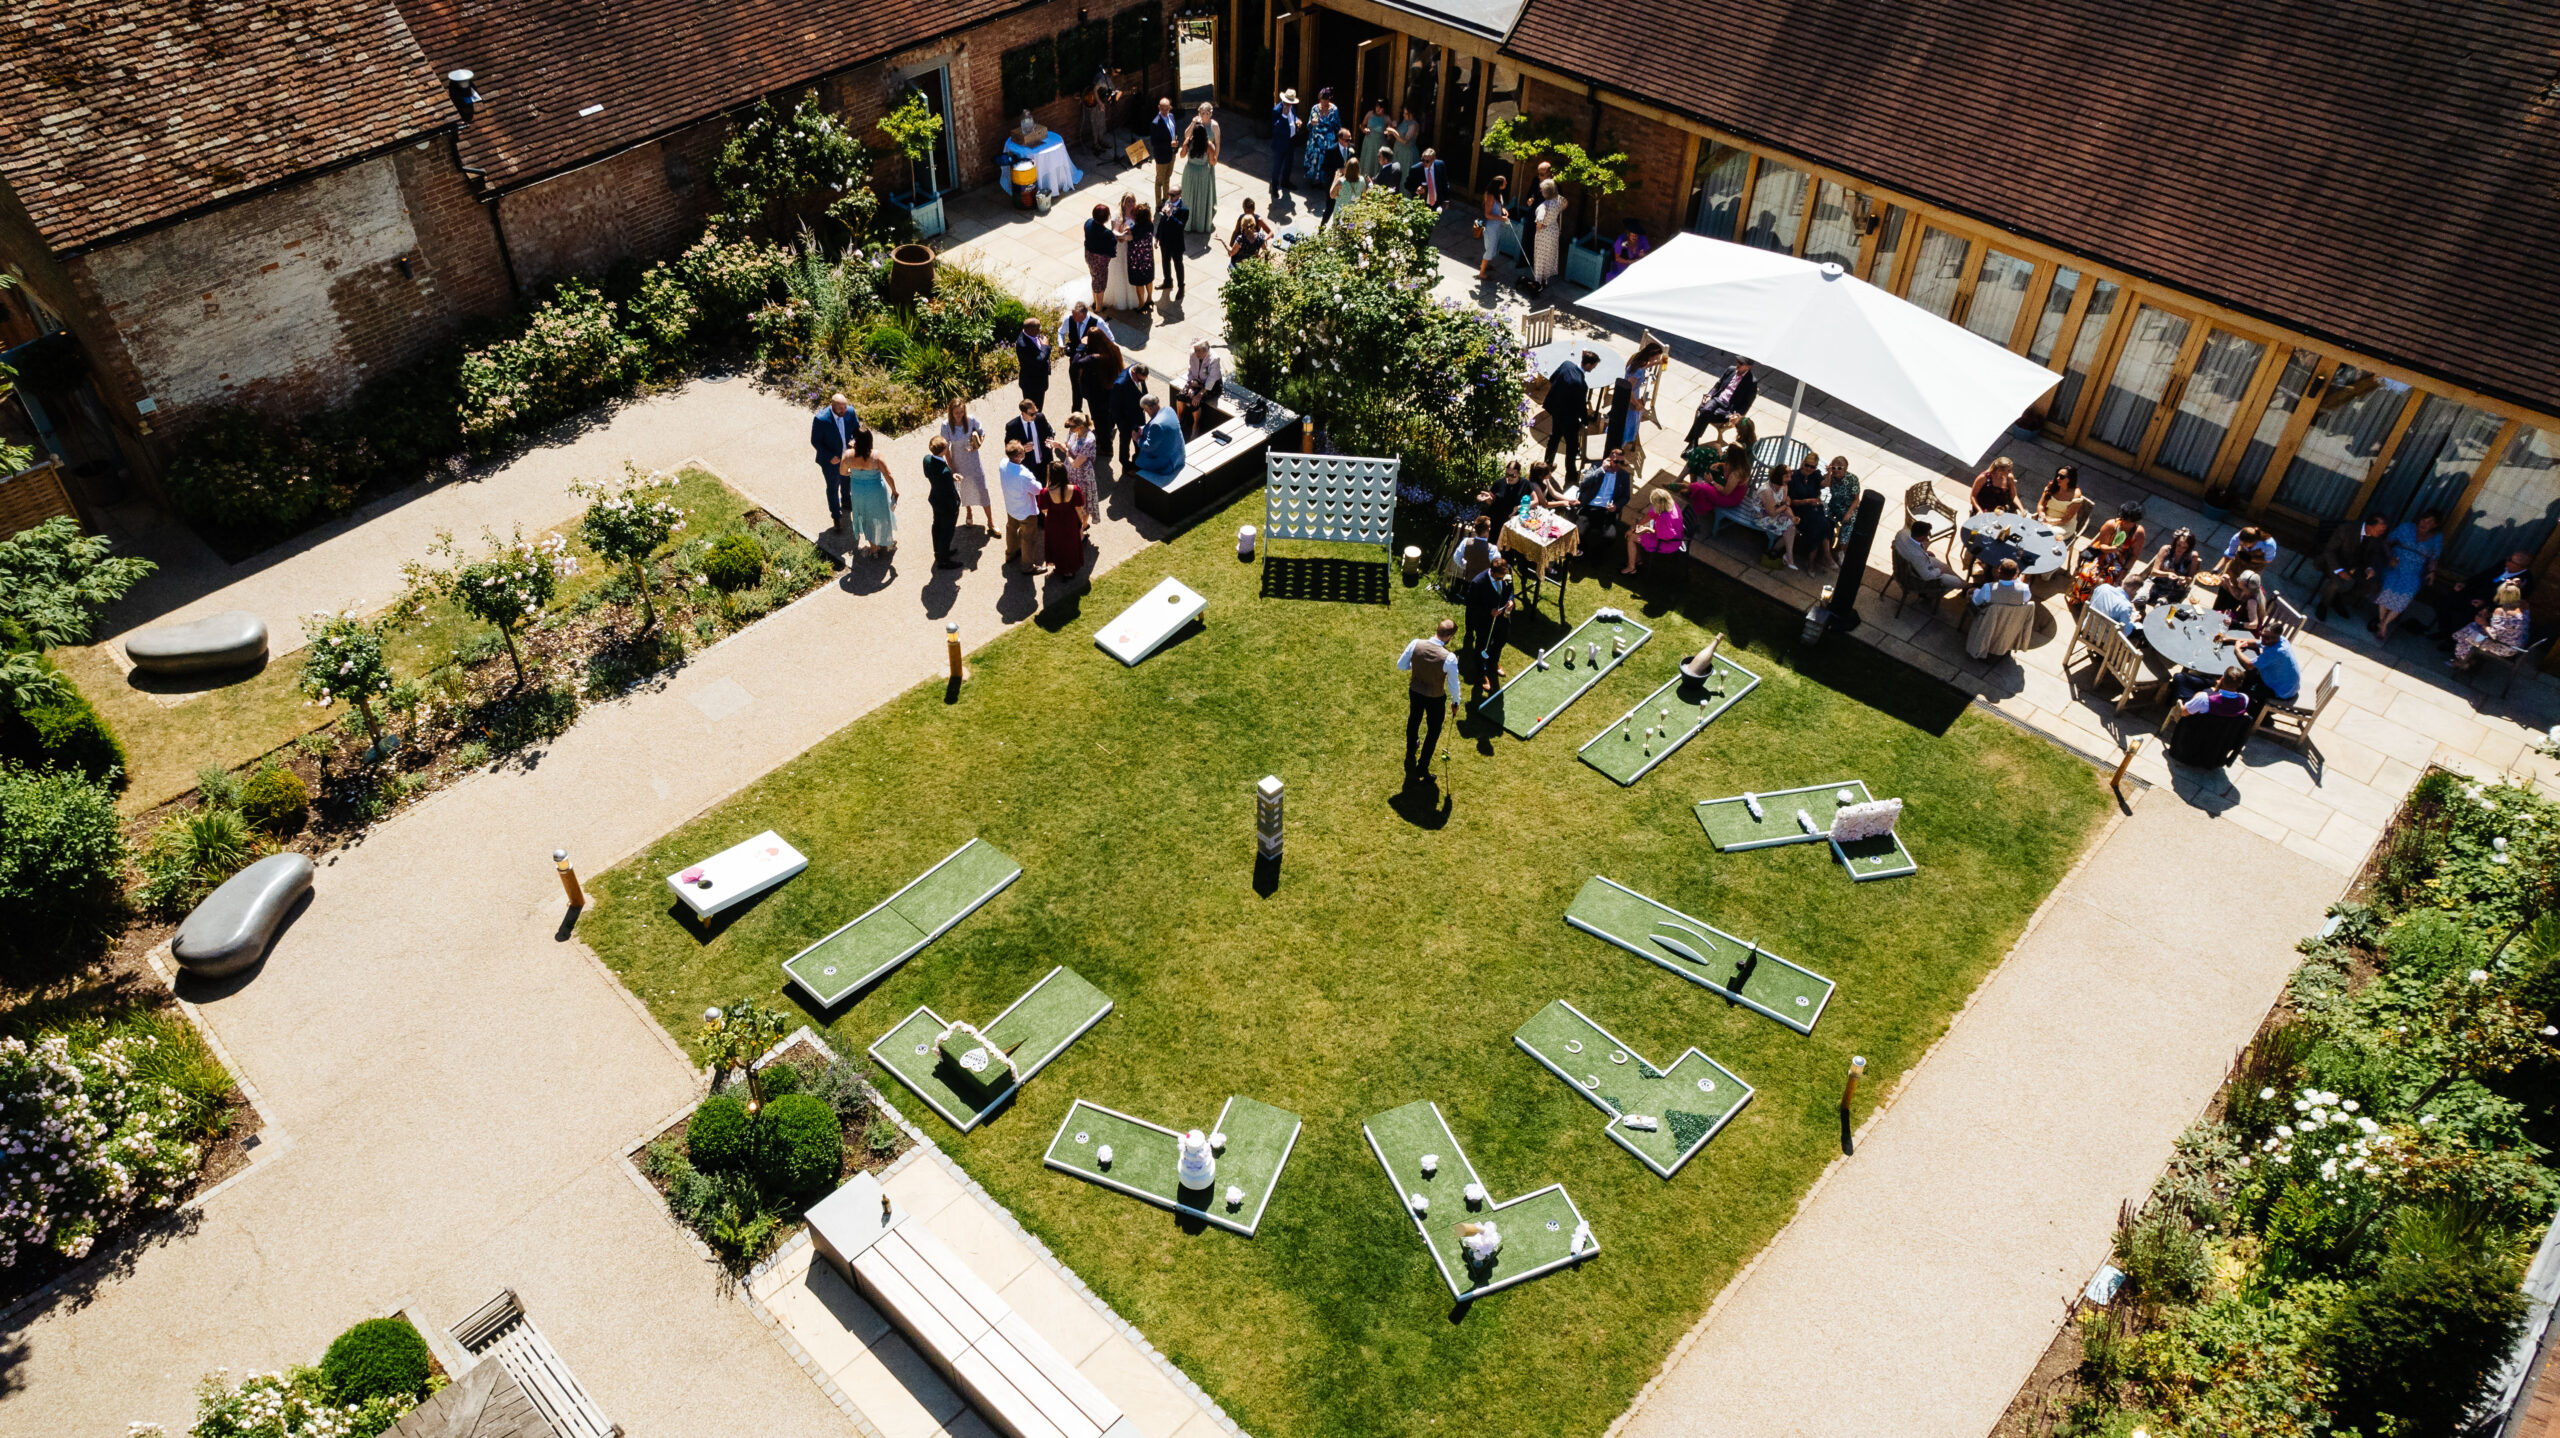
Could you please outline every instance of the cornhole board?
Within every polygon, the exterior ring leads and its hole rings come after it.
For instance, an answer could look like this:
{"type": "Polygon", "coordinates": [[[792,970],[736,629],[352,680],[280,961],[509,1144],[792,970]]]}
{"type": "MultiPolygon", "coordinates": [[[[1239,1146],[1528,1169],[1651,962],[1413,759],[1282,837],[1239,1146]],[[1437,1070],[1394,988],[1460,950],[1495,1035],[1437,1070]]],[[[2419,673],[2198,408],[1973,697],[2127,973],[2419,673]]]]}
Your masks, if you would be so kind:
{"type": "Polygon", "coordinates": [[[1662,1178],[1669,1179],[1751,1100],[1756,1090],[1695,1047],[1688,1047],[1667,1070],[1656,1067],[1568,1002],[1559,998],[1522,1026],[1512,1037],[1515,1045],[1608,1115],[1605,1134],[1662,1178]],[[1660,1126],[1652,1130],[1625,1127],[1622,1121],[1629,1113],[1654,1117],[1660,1126]]]}
{"type": "Polygon", "coordinates": [[[975,837],[882,902],[783,962],[787,978],[822,1008],[832,1007],[921,951],[1016,880],[1023,871],[1019,863],[975,837]]]}
{"type": "Polygon", "coordinates": [[[1829,840],[1828,831],[1842,804],[1837,795],[1844,790],[1852,794],[1851,803],[1873,802],[1864,781],[1854,780],[1755,794],[1763,809],[1762,817],[1753,818],[1743,796],[1704,800],[1694,810],[1711,843],[1720,853],[1804,843],[1824,842],[1856,882],[1905,876],[1915,873],[1917,865],[1896,832],[1844,845],[1829,840]],[[1796,816],[1801,809],[1812,819],[1819,832],[1807,832],[1796,816]]]}
{"type": "Polygon", "coordinates": [[[1567,910],[1566,923],[1657,964],[1732,1001],[1744,1005],[1801,1033],[1810,1034],[1835,989],[1831,980],[1599,875],[1587,881],[1567,910]]]}
{"type": "Polygon", "coordinates": [[[1044,1156],[1045,1166],[1247,1237],[1253,1236],[1303,1125],[1296,1114],[1241,1096],[1230,1096],[1206,1134],[1225,1134],[1225,1147],[1217,1153],[1213,1183],[1205,1190],[1183,1190],[1177,1176],[1179,1132],[1083,1099],[1074,1101],[1044,1156]],[[1231,1206],[1226,1199],[1229,1187],[1242,1189],[1241,1201],[1231,1206]],[[1113,1150],[1110,1164],[1101,1163],[1098,1152],[1107,1145],[1113,1150]]]}
{"type": "Polygon", "coordinates": [[[1128,666],[1134,666],[1168,642],[1172,636],[1205,611],[1205,598],[1170,576],[1149,591],[1146,596],[1098,629],[1094,640],[1099,647],[1128,666]]]}
{"type": "Polygon", "coordinates": [[[768,830],[666,878],[666,883],[695,915],[707,919],[793,877],[807,868],[807,858],[773,831],[768,830]]]}
{"type": "Polygon", "coordinates": [[[1540,669],[1533,660],[1471,712],[1498,717],[1507,731],[1524,740],[1532,737],[1652,637],[1651,628],[1616,611],[1604,611],[1581,622],[1551,650],[1548,668],[1540,669]],[[1596,640],[1601,647],[1601,660],[1597,669],[1584,662],[1583,647],[1596,640]],[[1563,657],[1567,649],[1574,650],[1574,664],[1568,669],[1563,657]],[[1625,654],[1613,653],[1618,638],[1626,639],[1625,654]]]}
{"type": "Polygon", "coordinates": [[[1584,744],[1578,752],[1583,761],[1622,786],[1629,786],[1659,765],[1762,682],[1760,676],[1719,652],[1714,657],[1712,678],[1693,678],[1676,670],[1672,678],[1584,744]],[[1647,728],[1668,731],[1647,736],[1647,728]]]}
{"type": "Polygon", "coordinates": [[[921,1005],[867,1048],[873,1058],[960,1132],[971,1131],[1009,1101],[1018,1090],[1110,1012],[1114,1002],[1069,969],[1059,965],[1042,978],[981,1030],[987,1040],[1012,1056],[1019,1078],[999,1064],[988,1069],[982,1081],[944,1054],[937,1040],[951,1021],[921,1005]]]}
{"type": "Polygon", "coordinates": [[[1418,1100],[1367,1120],[1362,1130],[1390,1182],[1396,1202],[1423,1237],[1454,1299],[1467,1302],[1597,1256],[1601,1248],[1595,1234],[1576,1253],[1572,1240],[1583,1228],[1583,1218],[1560,1182],[1500,1203],[1492,1203],[1489,1189],[1485,1203],[1471,1209],[1463,1196],[1466,1185],[1482,1183],[1433,1101],[1418,1100]],[[1461,1222],[1495,1219],[1504,1243],[1480,1278],[1469,1266],[1456,1229],[1461,1222]],[[1424,1154],[1438,1155],[1436,1172],[1425,1177],[1419,1162],[1424,1154]],[[1417,1213],[1407,1200],[1416,1193],[1429,1199],[1428,1211],[1417,1213]]]}

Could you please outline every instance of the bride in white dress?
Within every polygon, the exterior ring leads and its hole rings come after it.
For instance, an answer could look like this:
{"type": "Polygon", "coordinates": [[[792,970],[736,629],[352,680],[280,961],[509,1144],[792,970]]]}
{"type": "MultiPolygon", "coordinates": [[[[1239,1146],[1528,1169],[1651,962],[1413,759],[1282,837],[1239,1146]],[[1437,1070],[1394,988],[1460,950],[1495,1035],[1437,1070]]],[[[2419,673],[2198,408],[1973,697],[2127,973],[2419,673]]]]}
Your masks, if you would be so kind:
{"type": "Polygon", "coordinates": [[[1137,203],[1133,194],[1125,191],[1119,198],[1118,215],[1112,227],[1119,238],[1118,250],[1112,262],[1107,286],[1103,298],[1103,308],[1116,311],[1138,309],[1137,292],[1129,281],[1128,268],[1129,240],[1137,203]]]}

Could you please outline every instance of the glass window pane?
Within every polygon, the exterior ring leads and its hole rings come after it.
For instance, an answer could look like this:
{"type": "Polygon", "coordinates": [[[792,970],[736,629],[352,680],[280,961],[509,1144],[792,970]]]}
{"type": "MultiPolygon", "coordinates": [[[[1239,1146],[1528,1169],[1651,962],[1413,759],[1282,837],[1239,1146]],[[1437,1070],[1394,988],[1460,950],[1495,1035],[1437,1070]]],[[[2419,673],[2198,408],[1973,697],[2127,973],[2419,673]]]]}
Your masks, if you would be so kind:
{"type": "Polygon", "coordinates": [[[1701,147],[1690,204],[1690,228],[1698,233],[1723,240],[1734,240],[1741,212],[1742,190],[1748,173],[1749,152],[1717,142],[1704,142],[1701,147]]]}
{"type": "MultiPolygon", "coordinates": [[[[1483,117],[1484,124],[1489,127],[1497,121],[1519,116],[1523,83],[1522,72],[1496,62],[1491,68],[1483,117]]],[[[1480,184],[1489,184],[1491,176],[1512,174],[1512,162],[1484,151],[1478,146],[1476,173],[1480,184]]],[[[1459,152],[1451,147],[1443,146],[1444,155],[1459,152]]]]}
{"type": "Polygon", "coordinates": [[[1964,326],[1980,336],[2004,347],[2009,346],[2035,270],[2034,262],[1985,248],[1974,293],[1964,326]]]}
{"type": "Polygon", "coordinates": [[[2431,510],[2441,514],[2458,501],[2504,422],[2500,416],[2437,396],[2427,396],[2393,455],[2366,513],[2380,512],[2393,522],[2431,510]]]}
{"type": "Polygon", "coordinates": [[[1808,186],[1806,174],[1764,159],[1754,184],[1748,223],[1743,238],[1744,243],[1765,249],[1792,252],[1802,219],[1808,186]]]}
{"type": "Polygon", "coordinates": [[[2128,452],[2138,450],[2161,400],[2192,323],[2187,317],[2145,306],[2137,309],[2114,371],[2107,384],[2089,430],[2089,438],[2128,452]]]}
{"type": "Polygon", "coordinates": [[[2061,385],[2056,388],[2051,414],[2053,424],[2067,425],[2075,413],[2121,293],[2120,287],[2114,282],[2101,279],[2093,281],[2090,300],[2074,341],[2061,385]]]}
{"type": "Polygon", "coordinates": [[[1475,114],[1482,64],[1477,58],[1452,56],[1449,64],[1446,94],[1443,101],[1439,134],[1436,147],[1447,168],[1451,184],[1462,186],[1467,177],[1463,168],[1474,130],[1475,114]]]}
{"type": "Polygon", "coordinates": [[[2520,430],[2486,480],[2448,550],[2446,565],[2456,574],[2486,570],[2514,550],[2536,555],[2560,519],[2560,431],[2527,428],[2520,430]]]}
{"type": "Polygon", "coordinates": [[[2062,328],[2082,278],[2077,270],[2058,268],[2049,288],[2027,351],[2027,357],[2036,364],[2049,365],[2059,345],[2062,328]]]}
{"type": "Polygon", "coordinates": [[[2409,386],[2344,364],[2338,365],[2278,486],[2275,502],[2315,520],[2342,516],[2368,476],[2410,394],[2409,386]]]}
{"type": "Polygon", "coordinates": [[[1904,298],[1941,318],[1949,318],[1961,289],[1964,265],[1970,246],[1967,238],[1926,227],[1920,241],[1914,272],[1904,298]]]}
{"type": "Polygon", "coordinates": [[[1907,211],[1899,206],[1889,206],[1879,231],[1879,242],[1864,278],[1868,283],[1890,290],[1896,262],[1899,256],[1908,219],[1907,211]]]}
{"type": "Polygon", "coordinates": [[[2236,499],[2252,495],[2262,479],[2273,452],[2317,369],[2318,356],[2310,350],[2294,348],[2234,470],[2231,488],[2236,499]]]}
{"type": "Polygon", "coordinates": [[[2168,471],[2199,481],[2206,479],[2267,350],[2264,344],[2216,330],[2208,332],[2155,457],[2155,463],[2168,471]]]}
{"type": "Polygon", "coordinates": [[[1854,273],[1859,247],[1859,236],[1853,201],[1843,186],[1824,179],[1820,181],[1804,247],[1804,258],[1815,263],[1837,263],[1854,273]]]}

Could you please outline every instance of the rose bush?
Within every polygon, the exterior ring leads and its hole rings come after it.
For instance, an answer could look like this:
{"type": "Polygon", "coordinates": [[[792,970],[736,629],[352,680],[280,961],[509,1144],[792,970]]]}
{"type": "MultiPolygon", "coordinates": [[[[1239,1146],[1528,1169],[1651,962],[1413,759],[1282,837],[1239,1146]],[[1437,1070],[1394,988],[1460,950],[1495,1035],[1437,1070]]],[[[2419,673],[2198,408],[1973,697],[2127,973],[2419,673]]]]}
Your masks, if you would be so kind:
{"type": "Polygon", "coordinates": [[[100,1235],[138,1211],[167,1207],[197,1170],[201,1151],[184,1140],[191,1104],[177,1089],[140,1075],[136,1067],[160,1041],[135,1035],[78,1042],[66,1033],[0,1039],[0,1219],[0,1266],[13,1266],[40,1252],[76,1259],[86,1256],[100,1235]]]}

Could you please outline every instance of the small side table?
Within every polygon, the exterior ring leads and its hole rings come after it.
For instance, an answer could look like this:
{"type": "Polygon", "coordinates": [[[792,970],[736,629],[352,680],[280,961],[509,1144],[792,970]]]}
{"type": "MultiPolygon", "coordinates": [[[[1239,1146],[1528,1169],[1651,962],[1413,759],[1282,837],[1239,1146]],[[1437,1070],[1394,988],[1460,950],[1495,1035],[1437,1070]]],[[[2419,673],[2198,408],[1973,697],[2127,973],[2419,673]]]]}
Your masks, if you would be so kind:
{"type": "MultiPolygon", "coordinates": [[[[1527,574],[1520,587],[1533,609],[1542,602],[1546,567],[1551,562],[1559,562],[1578,553],[1579,527],[1559,516],[1552,516],[1549,522],[1559,531],[1547,537],[1523,529],[1516,518],[1504,524],[1498,535],[1498,547],[1519,555],[1527,574]]],[[[1564,583],[1557,584],[1559,620],[1565,618],[1564,583]]]]}

